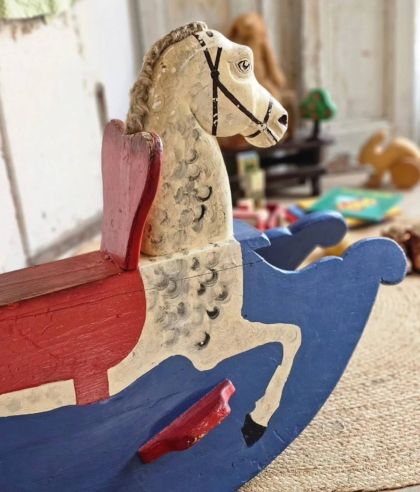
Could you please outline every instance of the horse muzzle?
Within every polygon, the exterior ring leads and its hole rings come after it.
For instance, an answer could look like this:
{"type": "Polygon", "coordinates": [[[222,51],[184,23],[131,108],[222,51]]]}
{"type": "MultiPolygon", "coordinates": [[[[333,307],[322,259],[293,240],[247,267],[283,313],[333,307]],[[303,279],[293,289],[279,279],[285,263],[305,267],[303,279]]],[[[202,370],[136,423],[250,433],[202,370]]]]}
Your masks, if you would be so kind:
{"type": "Polygon", "coordinates": [[[278,104],[279,109],[275,108],[266,123],[259,125],[256,131],[249,135],[245,136],[246,141],[256,147],[270,147],[275,145],[280,142],[287,130],[288,126],[288,116],[287,111],[278,104]]]}

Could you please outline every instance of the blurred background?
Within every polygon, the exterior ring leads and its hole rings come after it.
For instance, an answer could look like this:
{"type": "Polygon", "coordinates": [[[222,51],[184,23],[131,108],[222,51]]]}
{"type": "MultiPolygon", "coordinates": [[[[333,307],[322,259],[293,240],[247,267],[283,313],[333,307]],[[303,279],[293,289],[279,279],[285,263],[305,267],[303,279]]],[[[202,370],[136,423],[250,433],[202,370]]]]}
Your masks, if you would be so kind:
{"type": "MultiPolygon", "coordinates": [[[[293,118],[292,133],[283,147],[268,155],[257,155],[256,169],[268,170],[274,163],[277,171],[267,170],[266,186],[275,183],[279,202],[290,203],[290,193],[285,184],[304,185],[308,175],[313,189],[301,189],[296,196],[322,193],[321,185],[330,175],[341,176],[340,184],[348,185],[356,174],[358,184],[366,182],[366,166],[359,166],[361,145],[379,130],[388,130],[390,135],[405,137],[417,145],[420,140],[420,22],[420,0],[78,0],[36,1],[0,0],[0,223],[1,229],[0,272],[46,261],[59,256],[99,233],[102,204],[100,164],[101,137],[104,125],[111,118],[125,119],[128,107],[129,91],[140,68],[143,55],[150,45],[173,28],[194,20],[200,20],[231,37],[247,37],[246,30],[260,29],[255,22],[248,26],[244,17],[238,31],[232,25],[242,14],[259,13],[267,33],[257,32],[249,36],[250,45],[262,37],[274,58],[264,61],[268,79],[271,72],[277,81],[278,97],[284,100],[293,118]],[[314,88],[319,89],[329,108],[324,117],[305,112],[304,102],[314,88]],[[312,126],[317,118],[322,121],[321,135],[311,139],[312,126]],[[279,164],[291,164],[287,169],[279,170],[279,164]],[[307,166],[302,174],[301,163],[307,166]]],[[[236,165],[250,150],[237,141],[222,142],[236,200],[262,198],[257,179],[244,186],[236,165]]]]}

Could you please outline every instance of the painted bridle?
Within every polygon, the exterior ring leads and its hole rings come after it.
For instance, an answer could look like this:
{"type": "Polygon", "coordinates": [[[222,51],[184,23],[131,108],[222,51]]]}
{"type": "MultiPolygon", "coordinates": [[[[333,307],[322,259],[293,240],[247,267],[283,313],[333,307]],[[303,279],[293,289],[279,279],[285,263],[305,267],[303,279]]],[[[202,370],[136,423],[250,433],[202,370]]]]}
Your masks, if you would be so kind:
{"type": "MultiPolygon", "coordinates": [[[[212,99],[213,103],[212,130],[212,135],[217,136],[218,116],[218,90],[219,90],[244,114],[255,124],[257,125],[257,130],[245,138],[251,139],[257,137],[259,134],[264,133],[270,136],[274,143],[278,143],[278,140],[268,127],[267,124],[271,114],[273,103],[273,99],[270,97],[267,109],[263,121],[258,118],[241,103],[228,89],[220,80],[220,73],[218,69],[222,52],[222,47],[217,48],[216,56],[213,63],[208,47],[206,45],[205,41],[196,34],[193,34],[203,49],[204,54],[208,65],[213,82],[213,92],[212,99]]],[[[213,37],[213,32],[207,32],[208,36],[213,37]]]]}

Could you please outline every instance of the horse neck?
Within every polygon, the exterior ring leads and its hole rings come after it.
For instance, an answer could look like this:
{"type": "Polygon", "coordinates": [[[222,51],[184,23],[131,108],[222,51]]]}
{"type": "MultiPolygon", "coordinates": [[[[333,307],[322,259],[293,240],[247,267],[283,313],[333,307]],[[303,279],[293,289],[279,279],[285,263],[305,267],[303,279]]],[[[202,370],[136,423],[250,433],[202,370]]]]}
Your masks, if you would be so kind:
{"type": "MultiPolygon", "coordinates": [[[[147,254],[154,255],[171,254],[178,251],[196,249],[211,243],[232,239],[232,209],[229,182],[223,158],[215,138],[204,131],[195,118],[188,106],[181,97],[167,101],[167,95],[161,111],[151,110],[146,122],[146,130],[158,133],[162,138],[164,150],[161,183],[149,216],[142,251],[147,254]]],[[[154,100],[159,101],[159,95],[154,94],[154,100]]]]}

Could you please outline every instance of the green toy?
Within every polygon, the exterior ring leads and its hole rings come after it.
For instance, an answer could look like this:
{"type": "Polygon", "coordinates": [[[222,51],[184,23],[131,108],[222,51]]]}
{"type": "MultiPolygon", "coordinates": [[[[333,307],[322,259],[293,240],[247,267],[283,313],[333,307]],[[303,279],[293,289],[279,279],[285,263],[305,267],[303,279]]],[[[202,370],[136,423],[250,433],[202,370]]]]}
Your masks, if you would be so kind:
{"type": "Polygon", "coordinates": [[[329,120],[335,116],[337,109],[335,104],[331,98],[329,93],[323,89],[317,88],[311,90],[301,104],[300,109],[302,118],[312,120],[314,124],[312,134],[310,138],[312,140],[318,140],[320,132],[320,121],[329,120]]]}

